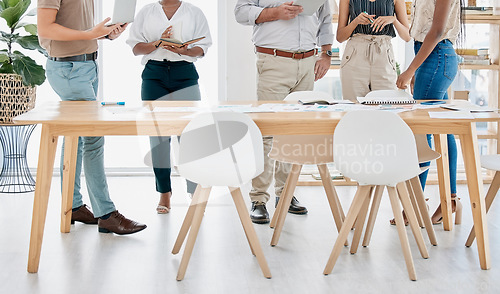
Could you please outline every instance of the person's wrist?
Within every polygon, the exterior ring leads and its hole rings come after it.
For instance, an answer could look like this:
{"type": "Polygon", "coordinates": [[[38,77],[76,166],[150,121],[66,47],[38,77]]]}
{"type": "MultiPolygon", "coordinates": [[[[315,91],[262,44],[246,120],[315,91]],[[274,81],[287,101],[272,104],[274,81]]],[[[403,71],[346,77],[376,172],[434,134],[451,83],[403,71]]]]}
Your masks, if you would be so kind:
{"type": "Polygon", "coordinates": [[[161,45],[162,41],[163,40],[158,40],[152,43],[152,45],[156,48],[157,48],[161,45]]]}

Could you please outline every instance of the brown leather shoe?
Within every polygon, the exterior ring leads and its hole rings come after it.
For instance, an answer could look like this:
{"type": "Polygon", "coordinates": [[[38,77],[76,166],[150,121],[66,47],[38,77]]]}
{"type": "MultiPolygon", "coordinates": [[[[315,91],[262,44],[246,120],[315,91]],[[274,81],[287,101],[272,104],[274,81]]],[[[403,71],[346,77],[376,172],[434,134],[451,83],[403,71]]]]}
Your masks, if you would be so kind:
{"type": "Polygon", "coordinates": [[[85,224],[98,224],[98,219],[94,217],[93,213],[87,208],[87,205],[83,204],[85,205],[80,206],[78,210],[72,212],[71,220],[71,224],[75,224],[75,221],[81,222],[85,224]]]}
{"type": "Polygon", "coordinates": [[[122,235],[131,234],[138,232],[146,228],[146,224],[141,224],[126,218],[121,214],[117,211],[113,211],[108,219],[104,219],[98,218],[98,231],[102,233],[108,233],[112,232],[116,234],[122,235]]]}

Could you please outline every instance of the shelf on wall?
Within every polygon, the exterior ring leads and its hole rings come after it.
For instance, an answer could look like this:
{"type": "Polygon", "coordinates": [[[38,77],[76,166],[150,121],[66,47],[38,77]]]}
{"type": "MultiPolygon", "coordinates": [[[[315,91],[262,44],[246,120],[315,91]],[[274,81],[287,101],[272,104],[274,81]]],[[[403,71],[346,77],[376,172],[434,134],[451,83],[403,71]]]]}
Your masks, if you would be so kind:
{"type": "Polygon", "coordinates": [[[500,66],[497,64],[484,65],[468,64],[459,64],[459,69],[462,70],[500,70],[500,66]]]}

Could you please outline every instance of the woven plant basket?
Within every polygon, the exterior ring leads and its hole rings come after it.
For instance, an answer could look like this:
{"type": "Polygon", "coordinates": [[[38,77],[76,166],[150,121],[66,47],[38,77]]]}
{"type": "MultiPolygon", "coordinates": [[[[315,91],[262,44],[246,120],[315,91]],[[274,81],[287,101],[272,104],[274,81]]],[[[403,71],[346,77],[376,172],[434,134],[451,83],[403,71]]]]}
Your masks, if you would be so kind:
{"type": "Polygon", "coordinates": [[[35,105],[36,95],[36,87],[25,86],[22,82],[21,76],[14,74],[0,74],[0,124],[12,124],[12,118],[33,109],[35,105]]]}

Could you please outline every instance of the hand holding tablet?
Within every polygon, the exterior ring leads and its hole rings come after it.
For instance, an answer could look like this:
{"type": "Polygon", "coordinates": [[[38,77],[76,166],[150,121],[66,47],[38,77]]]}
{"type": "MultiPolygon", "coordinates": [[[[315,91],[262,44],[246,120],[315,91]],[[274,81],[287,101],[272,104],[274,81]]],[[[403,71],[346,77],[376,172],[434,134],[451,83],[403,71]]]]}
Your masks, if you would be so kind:
{"type": "Polygon", "coordinates": [[[313,15],[317,10],[318,12],[319,7],[324,4],[328,0],[297,0],[292,4],[295,5],[302,6],[303,8],[303,12],[299,15],[309,16],[313,15]]]}

